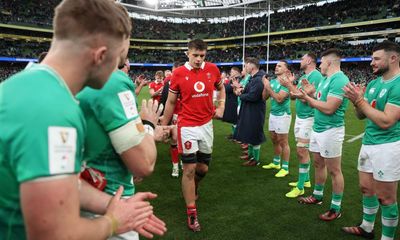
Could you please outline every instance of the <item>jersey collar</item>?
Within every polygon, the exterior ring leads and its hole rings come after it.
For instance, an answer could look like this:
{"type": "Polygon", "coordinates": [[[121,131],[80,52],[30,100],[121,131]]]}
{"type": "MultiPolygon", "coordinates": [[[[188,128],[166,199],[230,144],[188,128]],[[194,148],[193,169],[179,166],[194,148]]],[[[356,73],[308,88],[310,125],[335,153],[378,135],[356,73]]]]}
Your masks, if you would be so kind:
{"type": "MultiPolygon", "coordinates": [[[[193,67],[188,63],[190,62],[186,62],[184,65],[189,71],[193,69],[193,67]]],[[[201,66],[201,69],[204,69],[205,65],[205,62],[203,62],[201,66]]]]}

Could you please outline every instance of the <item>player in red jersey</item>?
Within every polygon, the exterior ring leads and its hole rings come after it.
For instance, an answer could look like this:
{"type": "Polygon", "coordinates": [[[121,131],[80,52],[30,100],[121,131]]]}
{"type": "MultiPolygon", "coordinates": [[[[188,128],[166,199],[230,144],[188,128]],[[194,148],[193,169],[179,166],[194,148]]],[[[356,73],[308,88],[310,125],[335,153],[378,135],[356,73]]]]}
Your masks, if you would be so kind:
{"type": "Polygon", "coordinates": [[[155,81],[149,84],[149,92],[154,102],[155,101],[156,101],[160,102],[162,91],[163,91],[164,81],[163,82],[164,75],[163,71],[157,71],[155,74],[155,81]]]}
{"type": "Polygon", "coordinates": [[[208,167],[211,157],[213,142],[213,132],[212,117],[221,118],[224,112],[225,98],[225,92],[218,67],[214,64],[204,61],[207,50],[207,45],[203,40],[196,39],[189,42],[187,55],[189,59],[184,65],[174,70],[170,84],[169,93],[163,118],[162,125],[168,124],[172,117],[178,95],[180,94],[181,98],[181,109],[178,116],[178,147],[182,155],[183,168],[182,185],[182,191],[187,206],[188,226],[192,231],[200,231],[200,226],[197,216],[196,201],[198,184],[204,177],[208,171],[208,167]],[[220,92],[218,99],[218,106],[214,112],[213,100],[212,100],[214,86],[220,92]]]}

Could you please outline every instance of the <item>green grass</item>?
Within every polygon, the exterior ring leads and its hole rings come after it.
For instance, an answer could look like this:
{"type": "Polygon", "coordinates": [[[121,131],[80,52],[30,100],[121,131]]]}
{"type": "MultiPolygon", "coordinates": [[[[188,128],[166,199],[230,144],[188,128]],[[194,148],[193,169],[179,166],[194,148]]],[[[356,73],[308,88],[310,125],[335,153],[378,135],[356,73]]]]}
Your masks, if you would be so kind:
{"type": "MultiPolygon", "coordinates": [[[[325,189],[324,202],[322,206],[307,206],[298,204],[296,200],[286,198],[284,194],[290,190],[288,182],[297,180],[298,170],[298,163],[295,152],[295,145],[292,127],[290,134],[291,157],[290,162],[290,175],[282,179],[274,178],[275,171],[265,170],[260,167],[242,167],[240,158],[241,152],[240,146],[225,139],[231,128],[229,124],[214,120],[214,148],[213,157],[209,172],[206,177],[201,183],[199,192],[200,196],[197,205],[202,231],[197,233],[190,232],[186,226],[185,204],[181,192],[180,179],[170,178],[171,166],[169,152],[169,146],[165,144],[158,144],[158,157],[154,173],[137,186],[138,191],[151,191],[158,194],[158,198],[152,201],[157,215],[166,222],[168,229],[164,239],[286,239],[359,239],[344,234],[339,230],[343,226],[349,226],[362,222],[362,198],[358,185],[357,160],[358,154],[361,144],[361,139],[351,143],[345,142],[350,138],[363,132],[364,122],[356,119],[350,103],[346,116],[346,135],[343,148],[342,165],[345,181],[345,188],[342,209],[343,217],[330,223],[323,222],[318,219],[319,214],[329,209],[331,197],[331,181],[329,177],[325,189]]],[[[273,154],[272,144],[268,136],[268,141],[261,146],[261,160],[263,164],[268,163],[272,160],[273,154]]],[[[380,211],[377,216],[376,229],[376,236],[380,236],[380,211]]],[[[147,89],[144,89],[139,98],[148,98],[147,89]]],[[[306,195],[311,194],[312,189],[306,189],[306,195]]],[[[295,113],[293,108],[292,119],[293,125],[295,113]]],[[[315,173],[311,167],[311,177],[315,173]]],[[[269,114],[269,102],[266,113],[269,114]]],[[[264,131],[268,134],[266,125],[264,131]]],[[[400,237],[399,230],[396,236],[400,237]]]]}

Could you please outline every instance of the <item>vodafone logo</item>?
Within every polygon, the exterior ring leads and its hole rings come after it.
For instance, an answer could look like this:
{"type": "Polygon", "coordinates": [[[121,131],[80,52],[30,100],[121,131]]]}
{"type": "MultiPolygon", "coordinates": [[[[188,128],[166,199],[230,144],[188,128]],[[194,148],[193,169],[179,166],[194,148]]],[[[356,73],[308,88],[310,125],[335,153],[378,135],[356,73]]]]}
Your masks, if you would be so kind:
{"type": "Polygon", "coordinates": [[[371,102],[371,106],[374,108],[376,108],[376,100],[375,99],[371,102]]]}
{"type": "Polygon", "coordinates": [[[194,90],[199,93],[203,92],[205,88],[205,84],[202,82],[199,81],[195,83],[194,86],[194,90]]]}
{"type": "Polygon", "coordinates": [[[318,92],[317,97],[318,101],[321,97],[321,92],[318,92]]]}

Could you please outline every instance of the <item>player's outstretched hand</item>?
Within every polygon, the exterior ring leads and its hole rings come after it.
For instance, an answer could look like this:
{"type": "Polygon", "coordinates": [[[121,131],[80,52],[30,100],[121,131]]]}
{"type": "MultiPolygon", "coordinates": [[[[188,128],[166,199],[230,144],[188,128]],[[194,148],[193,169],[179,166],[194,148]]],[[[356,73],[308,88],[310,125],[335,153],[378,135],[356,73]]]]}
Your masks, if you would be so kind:
{"type": "Polygon", "coordinates": [[[157,100],[153,102],[152,98],[151,100],[150,98],[148,101],[144,99],[142,102],[142,108],[141,106],[140,116],[142,120],[146,120],[149,121],[155,125],[153,126],[156,126],[163,109],[163,105],[162,104],[158,105],[158,101],[157,100]]]}
{"type": "Polygon", "coordinates": [[[302,88],[307,95],[312,96],[315,94],[316,90],[314,85],[310,83],[307,79],[303,79],[301,80],[302,88]]]}
{"type": "Polygon", "coordinates": [[[169,139],[171,131],[173,128],[173,126],[156,126],[154,133],[154,140],[159,142],[163,141],[167,141],[165,140],[169,139]]]}
{"type": "Polygon", "coordinates": [[[264,88],[268,90],[270,90],[271,89],[270,82],[269,78],[268,78],[265,76],[264,75],[262,79],[264,86],[264,88]]]}
{"type": "Polygon", "coordinates": [[[128,200],[121,199],[123,189],[122,185],[117,191],[114,197],[110,201],[105,215],[109,217],[107,218],[113,219],[112,225],[115,232],[113,233],[119,234],[127,232],[136,229],[138,229],[146,223],[148,219],[153,213],[153,208],[148,201],[144,201],[147,199],[155,198],[157,195],[150,193],[146,193],[139,195],[137,194],[133,197],[128,200]]]}
{"type": "Polygon", "coordinates": [[[297,98],[301,100],[304,100],[307,96],[306,92],[302,89],[299,89],[299,91],[292,91],[291,90],[290,95],[293,97],[297,98]]]}
{"type": "Polygon", "coordinates": [[[343,95],[350,100],[353,104],[363,99],[364,97],[365,88],[363,86],[355,84],[354,82],[350,82],[345,86],[343,88],[345,94],[343,95]]]}
{"type": "Polygon", "coordinates": [[[145,224],[141,227],[137,229],[137,232],[144,237],[149,238],[153,238],[154,236],[154,234],[161,236],[163,236],[167,230],[166,225],[165,223],[153,214],[153,215],[150,216],[145,224]]]}
{"type": "MultiPolygon", "coordinates": [[[[155,214],[150,214],[141,224],[137,224],[133,226],[132,230],[136,231],[143,236],[147,238],[153,238],[154,234],[162,236],[167,230],[166,228],[166,224],[161,220],[154,215],[155,214]]],[[[153,193],[149,192],[139,192],[134,195],[134,196],[130,198],[125,200],[127,203],[131,204],[135,204],[138,202],[143,202],[147,200],[148,199],[153,199],[157,197],[157,195],[153,193]]]]}

